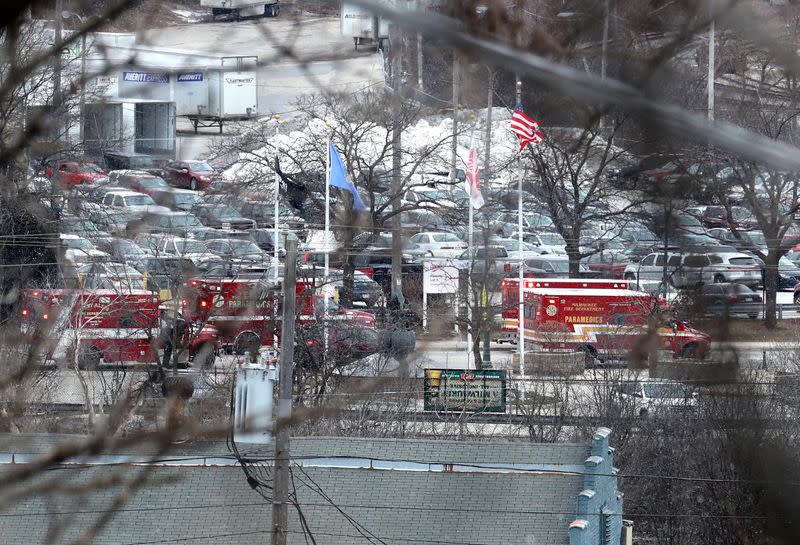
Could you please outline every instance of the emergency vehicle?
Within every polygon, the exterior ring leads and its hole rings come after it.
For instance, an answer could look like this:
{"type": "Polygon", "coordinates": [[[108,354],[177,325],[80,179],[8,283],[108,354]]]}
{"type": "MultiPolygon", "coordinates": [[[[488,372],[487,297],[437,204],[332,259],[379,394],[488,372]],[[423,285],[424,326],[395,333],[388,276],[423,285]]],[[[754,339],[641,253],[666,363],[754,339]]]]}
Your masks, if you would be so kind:
{"type": "Polygon", "coordinates": [[[69,364],[76,361],[81,368],[95,367],[102,362],[156,362],[158,356],[155,344],[159,331],[159,299],[157,294],[143,290],[132,290],[121,292],[110,290],[44,289],[28,289],[23,291],[21,314],[23,330],[34,334],[35,330],[43,334],[46,359],[69,364]]]}
{"type": "MultiPolygon", "coordinates": [[[[629,280],[582,278],[525,278],[523,286],[525,290],[536,288],[605,289],[634,289],[636,282],[629,280]]],[[[501,291],[503,304],[502,317],[502,337],[495,340],[500,343],[507,342],[516,343],[518,331],[519,299],[519,279],[504,279],[501,283],[501,291]]]]}
{"type": "MultiPolygon", "coordinates": [[[[280,342],[282,307],[281,301],[282,285],[280,281],[238,278],[214,279],[194,278],[186,283],[181,302],[191,321],[211,324],[217,328],[223,347],[239,355],[247,351],[256,351],[259,346],[273,346],[280,342]]],[[[304,325],[313,323],[324,316],[324,296],[319,293],[313,282],[298,281],[296,289],[296,312],[298,324],[304,325]]],[[[363,327],[374,328],[376,317],[366,312],[341,308],[333,299],[328,299],[327,318],[335,321],[344,320],[363,327]]]]}
{"type": "MultiPolygon", "coordinates": [[[[524,308],[525,341],[545,349],[578,349],[587,353],[587,364],[597,360],[621,358],[636,345],[637,339],[647,331],[649,318],[659,311],[659,301],[648,293],[632,290],[621,281],[576,279],[557,283],[556,287],[537,286],[537,280],[526,280],[523,288],[524,308]]],[[[677,357],[699,357],[707,353],[710,346],[710,336],[681,322],[657,328],[661,350],[668,351],[677,357]]],[[[518,333],[518,312],[519,305],[518,282],[503,284],[504,333],[515,338],[518,333]]]]}

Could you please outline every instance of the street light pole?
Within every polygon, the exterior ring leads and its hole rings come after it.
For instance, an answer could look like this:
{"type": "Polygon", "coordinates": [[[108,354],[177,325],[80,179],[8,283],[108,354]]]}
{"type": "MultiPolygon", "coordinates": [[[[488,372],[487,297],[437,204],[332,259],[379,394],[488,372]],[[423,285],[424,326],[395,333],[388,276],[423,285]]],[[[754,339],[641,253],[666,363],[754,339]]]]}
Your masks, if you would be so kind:
{"type": "MultiPolygon", "coordinates": [[[[84,143],[85,107],[86,66],[86,32],[82,32],[81,37],[81,70],[79,104],[79,139],[82,145],[84,143]]],[[[78,14],[64,9],[61,13],[61,18],[66,19],[70,17],[74,17],[78,19],[83,27],[86,20],[78,14]]]]}
{"type": "Polygon", "coordinates": [[[273,248],[274,268],[273,277],[278,279],[278,266],[279,260],[278,243],[280,230],[279,223],[280,223],[279,216],[280,178],[277,167],[280,150],[279,140],[280,116],[276,113],[274,117],[276,122],[275,133],[275,140],[276,158],[275,162],[274,191],[274,212],[273,231],[273,248]]]}

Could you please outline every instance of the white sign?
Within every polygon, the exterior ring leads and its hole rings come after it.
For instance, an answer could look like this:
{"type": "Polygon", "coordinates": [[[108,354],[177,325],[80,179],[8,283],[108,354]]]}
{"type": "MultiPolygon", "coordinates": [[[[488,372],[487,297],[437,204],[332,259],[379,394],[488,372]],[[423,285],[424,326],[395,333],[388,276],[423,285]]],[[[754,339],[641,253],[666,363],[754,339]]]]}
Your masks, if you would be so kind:
{"type": "Polygon", "coordinates": [[[433,263],[425,261],[423,271],[423,287],[424,293],[433,294],[457,293],[459,281],[459,272],[457,267],[433,263]]]}

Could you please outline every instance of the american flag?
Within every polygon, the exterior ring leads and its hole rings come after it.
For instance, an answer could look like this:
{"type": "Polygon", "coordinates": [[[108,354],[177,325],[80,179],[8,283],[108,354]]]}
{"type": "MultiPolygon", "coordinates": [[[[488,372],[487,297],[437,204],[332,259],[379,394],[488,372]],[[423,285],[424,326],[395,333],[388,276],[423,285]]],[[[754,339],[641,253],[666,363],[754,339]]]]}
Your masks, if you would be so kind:
{"type": "Polygon", "coordinates": [[[475,150],[471,147],[469,151],[469,156],[466,174],[465,189],[470,199],[471,204],[474,209],[479,209],[484,205],[484,201],[480,186],[480,179],[479,170],[475,150]]]}
{"type": "Polygon", "coordinates": [[[541,143],[545,136],[539,130],[539,123],[525,114],[522,108],[522,103],[516,105],[511,118],[511,129],[517,136],[520,142],[520,147],[519,152],[521,153],[525,146],[531,143],[535,145],[541,143]]]}

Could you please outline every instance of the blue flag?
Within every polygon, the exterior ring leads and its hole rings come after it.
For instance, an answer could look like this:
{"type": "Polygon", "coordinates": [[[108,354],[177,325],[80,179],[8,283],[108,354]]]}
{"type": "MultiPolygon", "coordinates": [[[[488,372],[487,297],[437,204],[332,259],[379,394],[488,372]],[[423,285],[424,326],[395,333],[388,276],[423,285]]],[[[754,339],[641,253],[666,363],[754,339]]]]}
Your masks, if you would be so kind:
{"type": "Polygon", "coordinates": [[[350,192],[353,196],[353,209],[360,211],[368,209],[362,200],[356,188],[347,178],[346,170],[341,158],[332,142],[329,142],[330,161],[331,165],[330,178],[330,185],[350,192]]]}

